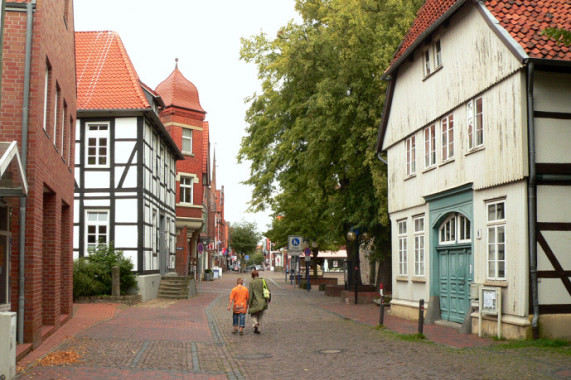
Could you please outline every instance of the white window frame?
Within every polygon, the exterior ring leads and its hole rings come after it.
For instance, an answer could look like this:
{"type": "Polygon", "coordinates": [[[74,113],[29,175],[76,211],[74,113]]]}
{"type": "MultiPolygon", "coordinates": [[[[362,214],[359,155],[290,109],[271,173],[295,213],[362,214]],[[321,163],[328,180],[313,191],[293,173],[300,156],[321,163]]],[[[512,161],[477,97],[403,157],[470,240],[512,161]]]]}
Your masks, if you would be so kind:
{"type": "Polygon", "coordinates": [[[60,153],[63,158],[64,156],[64,139],[66,128],[65,129],[66,124],[67,112],[67,105],[65,101],[65,99],[62,103],[62,107],[61,128],[61,132],[62,130],[61,137],[61,145],[60,149],[61,149],[60,153]]]}
{"type": "Polygon", "coordinates": [[[471,221],[464,215],[458,213],[457,221],[456,226],[457,224],[457,239],[459,243],[466,243],[471,242],[471,221]]]}
{"type": "Polygon", "coordinates": [[[100,243],[108,244],[109,240],[109,234],[110,230],[109,221],[109,210],[90,209],[85,211],[85,243],[86,251],[89,251],[90,244],[95,250],[100,243]],[[90,237],[89,228],[91,226],[95,226],[96,228],[95,234],[96,242],[94,246],[89,241],[89,235],[90,237]],[[105,220],[99,220],[99,215],[96,220],[90,222],[90,214],[94,214],[105,215],[105,220]],[[103,242],[101,239],[101,233],[98,228],[105,225],[106,229],[105,238],[103,242]]]}
{"type": "Polygon", "coordinates": [[[424,216],[423,216],[413,218],[414,232],[415,265],[414,274],[416,276],[425,276],[425,241],[424,220],[424,216]]]}
{"type": "Polygon", "coordinates": [[[451,114],[446,116],[441,119],[441,137],[442,157],[442,161],[445,162],[454,159],[454,125],[453,114],[451,114]]]}
{"type": "Polygon", "coordinates": [[[468,150],[476,149],[484,145],[483,120],[483,101],[482,97],[478,97],[469,101],[466,106],[467,118],[467,122],[468,150]],[[479,104],[479,110],[478,107],[478,102],[479,104]]]}
{"type": "Polygon", "coordinates": [[[95,122],[91,123],[87,123],[85,130],[86,130],[86,149],[85,166],[92,168],[108,168],[110,165],[110,127],[109,123],[103,122],[95,122]],[[96,144],[94,147],[90,146],[90,139],[95,139],[96,144]],[[95,148],[95,155],[89,155],[90,148],[95,148]],[[105,164],[100,164],[100,158],[105,156],[105,164]],[[95,163],[93,164],[89,162],[90,157],[95,157],[95,163]],[[105,148],[105,155],[101,155],[101,148],[105,148]],[[93,129],[90,127],[98,127],[98,129],[93,129]],[[101,143],[104,138],[105,144],[101,143]],[[106,127],[103,129],[100,127],[106,127]]]}
{"type": "Polygon", "coordinates": [[[426,77],[430,75],[432,73],[431,66],[430,52],[430,48],[428,48],[423,51],[423,68],[424,76],[426,77]]]}
{"type": "Polygon", "coordinates": [[[441,67],[442,65],[442,59],[441,44],[440,39],[434,42],[433,46],[434,56],[435,70],[441,67]]]}
{"type": "Polygon", "coordinates": [[[189,154],[189,155],[193,153],[192,147],[193,141],[193,130],[188,128],[182,128],[182,138],[181,151],[185,154],[189,154]],[[185,132],[190,134],[190,136],[185,136],[185,132]],[[185,141],[188,146],[186,150],[185,146],[185,141]]]}
{"type": "Polygon", "coordinates": [[[180,203],[189,204],[193,204],[193,193],[194,181],[194,177],[190,176],[185,176],[181,175],[180,178],[180,203]],[[185,196],[189,191],[190,195],[190,201],[188,202],[185,201],[185,196]],[[187,180],[191,181],[188,183],[184,183],[187,182],[182,180],[187,180]]]}
{"type": "Polygon", "coordinates": [[[445,245],[456,244],[457,240],[457,215],[453,214],[447,218],[444,222],[442,222],[438,230],[438,240],[440,245],[445,245]]]}
{"type": "Polygon", "coordinates": [[[487,264],[486,277],[491,280],[505,280],[507,272],[506,257],[507,252],[506,248],[507,244],[506,239],[507,235],[506,210],[506,202],[504,198],[503,200],[490,201],[486,203],[487,231],[487,264]],[[498,214],[498,207],[501,203],[502,207],[502,213],[500,217],[498,214]],[[498,255],[501,247],[503,250],[503,257],[500,259],[498,255]],[[498,239],[503,234],[503,240],[498,239]],[[503,273],[502,275],[500,267],[503,267],[503,273]]]}
{"type": "Polygon", "coordinates": [[[405,140],[406,160],[406,176],[413,176],[416,172],[416,155],[415,138],[414,134],[405,140]]]}
{"type": "Polygon", "coordinates": [[[436,125],[434,124],[425,128],[423,132],[424,134],[425,163],[425,169],[436,165],[436,125]]]}
{"type": "Polygon", "coordinates": [[[402,220],[397,222],[398,230],[398,254],[399,252],[398,260],[399,266],[398,270],[398,274],[404,276],[408,275],[408,265],[407,252],[408,254],[407,245],[407,220],[402,220]]]}
{"type": "Polygon", "coordinates": [[[49,84],[51,72],[51,69],[49,65],[50,64],[46,64],[45,75],[44,93],[43,114],[43,128],[47,133],[48,117],[48,113],[49,93],[49,84]]]}
{"type": "Polygon", "coordinates": [[[59,104],[59,100],[61,92],[61,91],[58,84],[56,83],[55,99],[54,104],[54,120],[53,139],[53,143],[56,148],[57,148],[57,128],[58,120],[59,104]]]}

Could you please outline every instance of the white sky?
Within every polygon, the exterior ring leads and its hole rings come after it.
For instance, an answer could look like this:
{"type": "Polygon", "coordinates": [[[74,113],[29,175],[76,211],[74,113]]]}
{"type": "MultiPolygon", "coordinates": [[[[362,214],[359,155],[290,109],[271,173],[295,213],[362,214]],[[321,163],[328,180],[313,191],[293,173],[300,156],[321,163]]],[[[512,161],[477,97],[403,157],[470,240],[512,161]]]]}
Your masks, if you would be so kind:
{"type": "Polygon", "coordinates": [[[216,151],[217,188],[225,187],[225,220],[235,223],[243,220],[256,222],[259,231],[264,231],[271,221],[267,213],[245,213],[251,196],[250,189],[239,183],[249,177],[249,165],[237,165],[236,158],[241,140],[245,133],[245,112],[247,107],[243,100],[260,89],[260,84],[257,78],[257,66],[239,60],[240,38],[256,35],[263,31],[273,38],[278,30],[292,19],[300,20],[294,9],[295,0],[74,0],[75,30],[80,31],[100,31],[109,30],[118,32],[141,80],[154,89],[161,82],[169,76],[175,66],[175,58],[179,59],[178,66],[183,75],[198,88],[201,106],[207,111],[206,119],[210,124],[211,148],[216,151]]]}

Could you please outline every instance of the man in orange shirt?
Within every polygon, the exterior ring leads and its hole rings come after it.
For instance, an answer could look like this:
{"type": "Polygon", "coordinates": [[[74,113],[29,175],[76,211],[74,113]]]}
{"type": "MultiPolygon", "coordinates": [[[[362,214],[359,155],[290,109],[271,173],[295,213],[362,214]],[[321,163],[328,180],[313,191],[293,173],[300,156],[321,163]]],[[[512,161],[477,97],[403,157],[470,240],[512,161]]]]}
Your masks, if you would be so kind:
{"type": "Polygon", "coordinates": [[[243,279],[238,277],[237,282],[237,286],[233,288],[231,292],[229,304],[227,310],[229,311],[233,302],[234,302],[233,313],[233,325],[234,327],[233,334],[238,334],[238,325],[240,328],[239,334],[244,336],[243,330],[245,326],[245,318],[247,310],[249,297],[249,293],[247,288],[243,286],[243,279]]]}

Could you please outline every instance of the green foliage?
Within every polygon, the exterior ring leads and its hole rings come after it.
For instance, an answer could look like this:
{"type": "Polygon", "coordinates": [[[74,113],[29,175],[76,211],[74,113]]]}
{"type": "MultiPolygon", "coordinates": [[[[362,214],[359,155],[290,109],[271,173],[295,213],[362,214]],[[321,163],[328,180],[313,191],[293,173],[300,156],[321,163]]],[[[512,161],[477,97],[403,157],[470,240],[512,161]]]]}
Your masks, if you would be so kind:
{"type": "Polygon", "coordinates": [[[571,31],[563,29],[557,28],[545,28],[547,29],[543,30],[541,34],[547,36],[555,41],[558,45],[561,44],[569,46],[571,45],[571,31]]]}
{"type": "Polygon", "coordinates": [[[121,294],[125,294],[131,289],[136,287],[136,275],[132,272],[133,264],[130,259],[124,257],[122,251],[115,250],[112,243],[108,245],[104,244],[99,244],[95,250],[90,250],[88,256],[80,258],[74,261],[74,277],[73,281],[74,289],[74,297],[98,295],[107,295],[111,294],[112,288],[112,267],[117,265],[120,269],[120,284],[121,294]]]}
{"type": "Polygon", "coordinates": [[[257,230],[256,224],[251,222],[240,222],[233,225],[230,231],[230,235],[229,242],[233,249],[238,253],[247,255],[252,254],[256,251],[257,244],[261,237],[261,236],[257,230]]]}
{"type": "Polygon", "coordinates": [[[265,258],[263,253],[261,252],[257,252],[252,255],[251,254],[249,260],[246,261],[246,265],[259,265],[263,263],[265,258]]]}
{"type": "Polygon", "coordinates": [[[510,341],[496,345],[495,348],[508,349],[517,349],[533,347],[538,348],[554,349],[557,351],[571,355],[571,342],[566,340],[560,339],[538,339],[534,340],[528,339],[530,340],[518,340],[510,341]]]}
{"type": "Polygon", "coordinates": [[[293,234],[317,239],[321,249],[335,249],[345,243],[345,234],[350,227],[367,230],[375,236],[376,260],[389,252],[386,166],[375,157],[375,146],[387,84],[381,78],[423,0],[297,0],[296,8],[304,20],[301,24],[290,23],[282,28],[273,40],[263,33],[242,41],[241,58],[246,62],[256,64],[263,91],[249,98],[250,107],[246,114],[247,134],[242,141],[238,159],[251,161],[251,176],[245,183],[252,186],[251,211],[259,211],[271,207],[276,217],[267,237],[284,247],[288,236],[293,234]]]}

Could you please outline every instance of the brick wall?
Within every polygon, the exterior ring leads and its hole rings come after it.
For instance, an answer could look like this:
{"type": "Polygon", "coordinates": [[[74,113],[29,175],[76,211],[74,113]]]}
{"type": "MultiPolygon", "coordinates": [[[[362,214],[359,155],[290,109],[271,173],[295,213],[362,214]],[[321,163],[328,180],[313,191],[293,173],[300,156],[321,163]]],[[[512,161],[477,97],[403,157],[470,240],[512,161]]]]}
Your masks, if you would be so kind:
{"type": "MultiPolygon", "coordinates": [[[[28,149],[26,173],[29,187],[26,212],[25,241],[25,268],[26,274],[24,340],[38,346],[42,340],[42,325],[58,326],[72,310],[72,245],[71,222],[74,186],[73,169],[74,127],[76,104],[73,8],[72,1],[67,2],[70,9],[64,9],[65,0],[38,1],[34,16],[30,90],[28,149]],[[47,127],[44,131],[44,92],[46,67],[49,61],[49,67],[47,127]],[[63,19],[67,14],[67,24],[63,19]]],[[[26,13],[9,11],[5,15],[1,108],[0,113],[0,141],[17,140],[22,153],[22,116],[26,19],[26,13]]],[[[19,211],[17,207],[12,209],[12,235],[11,278],[12,310],[18,311],[18,259],[19,211]]],[[[10,205],[16,206],[14,199],[10,205]]]]}

